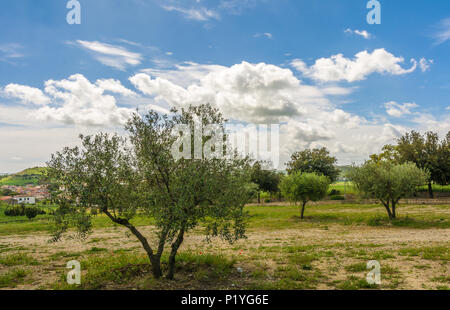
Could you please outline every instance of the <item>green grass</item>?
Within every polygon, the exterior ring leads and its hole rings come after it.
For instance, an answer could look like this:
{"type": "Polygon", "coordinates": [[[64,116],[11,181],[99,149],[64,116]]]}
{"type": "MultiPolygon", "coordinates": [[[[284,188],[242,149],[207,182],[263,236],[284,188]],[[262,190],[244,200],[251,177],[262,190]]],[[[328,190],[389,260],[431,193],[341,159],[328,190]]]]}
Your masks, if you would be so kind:
{"type": "MultiPolygon", "coordinates": [[[[351,182],[338,182],[330,185],[330,187],[328,191],[329,192],[334,189],[340,191],[341,195],[346,194],[357,194],[357,192],[355,188],[351,182]]],[[[450,193],[450,185],[443,185],[433,184],[433,191],[437,193],[450,193]]],[[[419,192],[428,192],[428,185],[424,185],[420,187],[418,189],[419,192]]]]}
{"type": "MultiPolygon", "coordinates": [[[[401,205],[398,209],[398,219],[391,221],[388,219],[384,208],[378,205],[339,204],[314,206],[308,205],[305,212],[306,219],[302,221],[299,219],[300,207],[290,206],[283,207],[275,206],[254,206],[246,208],[251,217],[249,226],[251,228],[279,229],[305,227],[315,227],[330,223],[345,225],[361,225],[395,227],[404,227],[421,229],[426,228],[450,228],[450,220],[448,215],[444,213],[434,212],[421,213],[407,216],[402,215],[402,210],[407,209],[401,205]]],[[[443,207],[448,209],[448,206],[443,207]]]]}
{"type": "MultiPolygon", "coordinates": [[[[41,206],[48,214],[42,215],[38,215],[34,220],[30,220],[25,216],[14,217],[4,216],[4,210],[8,207],[5,205],[0,203],[0,235],[23,234],[27,234],[35,232],[49,232],[52,224],[52,217],[49,213],[56,207],[50,206],[41,206]]],[[[92,218],[93,227],[98,228],[113,227],[118,225],[111,222],[111,220],[104,215],[97,215],[92,218]]],[[[145,226],[154,224],[154,220],[146,216],[138,216],[130,221],[137,226],[145,226]]]]}
{"type": "Polygon", "coordinates": [[[103,252],[107,252],[109,250],[105,248],[92,247],[92,248],[84,252],[87,254],[94,254],[103,252]]]}
{"type": "Polygon", "coordinates": [[[14,269],[12,270],[8,270],[8,271],[4,273],[0,273],[0,288],[14,288],[18,285],[23,284],[28,273],[25,269],[14,269]]]}
{"type": "Polygon", "coordinates": [[[399,249],[398,254],[401,256],[415,257],[418,256],[428,260],[437,260],[450,261],[450,246],[436,246],[434,247],[427,247],[407,248],[399,249]]]}
{"type": "MultiPolygon", "coordinates": [[[[153,285],[159,285],[170,284],[171,280],[160,283],[151,276],[151,269],[147,255],[132,253],[111,253],[107,255],[91,256],[81,261],[81,269],[84,271],[82,277],[81,286],[71,286],[66,283],[66,272],[61,273],[61,278],[52,288],[57,289],[103,289],[109,286],[122,285],[126,285],[134,281],[138,282],[142,282],[143,289],[154,289],[153,285]]],[[[188,252],[182,252],[177,255],[177,274],[180,275],[180,270],[184,270],[198,282],[203,282],[226,281],[234,270],[235,260],[224,257],[225,256],[208,254],[202,255],[198,255],[188,252]]],[[[161,260],[163,272],[165,272],[168,258],[165,254],[161,260]]]]}
{"type": "Polygon", "coordinates": [[[330,185],[329,190],[329,192],[334,189],[340,192],[340,194],[356,194],[356,192],[351,182],[338,182],[330,185]]]}
{"type": "Polygon", "coordinates": [[[375,284],[369,284],[365,278],[359,278],[355,276],[351,275],[353,276],[348,276],[346,280],[339,282],[336,287],[341,290],[351,290],[370,289],[379,289],[379,286],[375,284]]]}
{"type": "Polygon", "coordinates": [[[443,275],[441,276],[435,277],[431,279],[432,281],[437,282],[443,283],[450,284],[450,276],[443,275]]]}
{"type": "Polygon", "coordinates": [[[70,253],[63,251],[52,254],[52,255],[49,256],[49,260],[53,261],[56,260],[64,258],[65,259],[75,259],[79,258],[82,254],[83,253],[70,253]]]}
{"type": "MultiPolygon", "coordinates": [[[[348,194],[356,194],[357,192],[352,183],[350,182],[338,182],[330,185],[329,191],[330,191],[334,189],[340,191],[342,195],[343,194],[345,193],[348,194]]],[[[443,192],[450,193],[450,185],[447,185],[443,186],[436,184],[432,185],[434,193],[435,192],[443,192]]],[[[426,185],[419,187],[418,191],[421,192],[428,192],[428,187],[429,186],[426,185]]]]}
{"type": "MultiPolygon", "coordinates": [[[[434,192],[450,192],[450,185],[444,185],[444,186],[436,184],[433,184],[432,187],[434,192]]],[[[422,192],[428,192],[428,186],[426,185],[419,187],[419,191],[422,192]]]]}
{"type": "Polygon", "coordinates": [[[290,265],[284,265],[277,268],[272,276],[267,280],[267,274],[263,271],[259,271],[258,277],[252,279],[253,281],[247,285],[246,289],[259,290],[296,290],[313,289],[317,288],[317,285],[326,278],[319,270],[305,269],[290,265]]]}
{"type": "Polygon", "coordinates": [[[38,265],[39,263],[37,260],[32,257],[22,253],[21,254],[17,253],[12,254],[4,255],[0,256],[0,265],[8,266],[29,265],[38,265]]]}
{"type": "MultiPolygon", "coordinates": [[[[450,218],[447,212],[449,206],[432,206],[434,212],[419,212],[423,209],[425,211],[427,207],[421,206],[406,206],[400,205],[398,209],[398,218],[390,222],[383,207],[379,205],[343,204],[318,205],[307,205],[305,213],[305,220],[300,220],[300,206],[249,206],[244,209],[250,214],[249,229],[280,230],[278,229],[312,228],[321,227],[326,230],[329,224],[336,224],[348,226],[357,225],[377,226],[389,228],[401,227],[418,229],[435,228],[450,228],[450,218]],[[415,214],[408,213],[408,209],[415,209],[415,214]]],[[[0,206],[0,222],[20,219],[24,222],[12,222],[5,224],[0,224],[0,235],[23,234],[50,231],[50,215],[41,215],[31,222],[24,217],[6,217],[3,213],[5,206],[0,206]]],[[[94,228],[101,228],[117,226],[104,215],[93,216],[92,222],[94,228]]],[[[154,224],[154,219],[144,216],[138,216],[130,221],[136,226],[146,226],[154,224]]]]}
{"type": "Polygon", "coordinates": [[[367,264],[362,262],[361,263],[357,263],[346,266],[345,265],[345,270],[351,272],[363,272],[367,270],[367,264]]]}

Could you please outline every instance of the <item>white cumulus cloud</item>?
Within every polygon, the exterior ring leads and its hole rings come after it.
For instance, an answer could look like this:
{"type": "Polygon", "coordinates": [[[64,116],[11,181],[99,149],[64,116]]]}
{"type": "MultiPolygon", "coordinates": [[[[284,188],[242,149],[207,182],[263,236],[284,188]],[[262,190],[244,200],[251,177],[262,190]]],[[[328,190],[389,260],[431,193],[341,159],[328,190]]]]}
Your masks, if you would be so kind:
{"type": "MultiPolygon", "coordinates": [[[[261,122],[265,123],[275,121],[285,120],[291,117],[301,115],[308,106],[312,107],[330,104],[324,91],[317,87],[303,84],[296,78],[291,70],[263,63],[255,64],[244,62],[230,67],[214,68],[213,72],[208,73],[197,82],[185,87],[160,77],[154,78],[144,73],[137,74],[129,79],[142,93],[155,98],[156,102],[166,103],[177,107],[208,102],[217,105],[222,111],[226,115],[237,120],[252,122],[261,122]]],[[[339,93],[339,87],[333,91],[339,93]]]]}
{"type": "Polygon", "coordinates": [[[394,101],[389,102],[385,103],[386,113],[391,116],[399,118],[412,113],[411,109],[419,107],[418,106],[418,105],[414,103],[406,103],[400,104],[394,101]]]}
{"type": "Polygon", "coordinates": [[[371,53],[367,51],[363,51],[356,54],[354,59],[345,58],[342,54],[333,55],[329,58],[321,58],[317,60],[314,65],[308,67],[306,63],[298,59],[292,61],[291,65],[306,76],[315,80],[325,82],[333,82],[342,81],[353,82],[366,79],[368,75],[375,73],[397,75],[402,75],[410,73],[416,70],[417,66],[417,61],[411,58],[412,67],[408,69],[402,68],[400,64],[404,62],[404,58],[395,56],[382,48],[375,50],[371,53]]]}
{"type": "Polygon", "coordinates": [[[3,90],[3,94],[11,98],[15,98],[20,99],[22,103],[27,104],[44,105],[49,104],[50,100],[40,89],[32,87],[22,85],[14,84],[8,84],[3,90]]]}
{"type": "Polygon", "coordinates": [[[193,62],[185,62],[180,64],[175,64],[173,68],[163,69],[158,69],[152,68],[142,69],[141,72],[149,75],[153,77],[158,77],[164,79],[181,86],[186,87],[192,84],[197,83],[204,77],[209,73],[223,70],[227,67],[216,65],[200,64],[193,62]]]}
{"type": "Polygon", "coordinates": [[[365,30],[353,30],[349,28],[345,30],[345,33],[355,34],[360,36],[366,39],[370,39],[372,35],[368,32],[365,30]]]}
{"type": "Polygon", "coordinates": [[[122,85],[120,81],[112,79],[101,79],[96,81],[96,85],[105,91],[109,91],[113,93],[119,94],[125,96],[135,96],[137,95],[134,91],[130,90],[122,85]]]}
{"type": "Polygon", "coordinates": [[[412,129],[421,131],[434,130],[444,135],[449,129],[450,117],[448,113],[437,118],[427,114],[415,112],[416,104],[391,102],[385,104],[386,112],[393,117],[412,116],[413,127],[399,126],[383,118],[368,120],[361,116],[345,111],[345,105],[339,107],[336,102],[346,101],[336,97],[350,95],[356,87],[341,87],[334,84],[307,84],[294,75],[291,69],[264,63],[253,64],[244,62],[229,66],[186,62],[169,68],[147,69],[129,78],[136,90],[127,89],[120,81],[112,79],[101,79],[91,82],[79,73],[66,79],[46,81],[44,90],[21,85],[9,86],[9,97],[15,97],[28,104],[20,105],[0,104],[0,125],[9,129],[0,131],[0,145],[8,145],[12,148],[0,149],[0,163],[12,168],[20,165],[10,160],[13,156],[19,156],[30,162],[48,159],[49,150],[56,150],[74,141],[79,132],[91,133],[100,130],[118,130],[138,106],[144,113],[148,108],[167,114],[170,107],[185,107],[191,104],[210,103],[217,106],[232,123],[280,124],[280,162],[284,163],[293,152],[309,148],[326,146],[339,160],[340,164],[360,163],[371,154],[378,152],[384,144],[392,143],[395,138],[412,129]],[[23,143],[31,137],[39,142],[39,156],[28,152],[30,146],[37,145],[34,141],[23,143]]]}
{"type": "Polygon", "coordinates": [[[11,84],[5,87],[5,93],[11,96],[33,104],[44,105],[33,112],[33,117],[41,120],[86,126],[104,126],[108,127],[124,124],[133,111],[133,109],[118,107],[116,97],[104,93],[109,92],[122,96],[132,96],[137,95],[132,91],[127,89],[118,81],[111,79],[98,80],[95,84],[86,79],[82,74],[75,74],[66,79],[58,81],[52,80],[45,82],[45,94],[39,89],[21,85],[11,84]]]}

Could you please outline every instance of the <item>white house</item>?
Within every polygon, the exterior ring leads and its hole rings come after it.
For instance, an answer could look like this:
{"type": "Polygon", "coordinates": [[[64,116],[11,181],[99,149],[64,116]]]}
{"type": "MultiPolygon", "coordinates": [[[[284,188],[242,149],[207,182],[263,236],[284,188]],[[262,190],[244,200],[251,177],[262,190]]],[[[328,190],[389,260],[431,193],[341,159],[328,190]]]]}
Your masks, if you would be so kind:
{"type": "Polygon", "coordinates": [[[36,202],[36,201],[35,197],[14,197],[13,199],[15,200],[17,204],[35,204],[36,202]]]}

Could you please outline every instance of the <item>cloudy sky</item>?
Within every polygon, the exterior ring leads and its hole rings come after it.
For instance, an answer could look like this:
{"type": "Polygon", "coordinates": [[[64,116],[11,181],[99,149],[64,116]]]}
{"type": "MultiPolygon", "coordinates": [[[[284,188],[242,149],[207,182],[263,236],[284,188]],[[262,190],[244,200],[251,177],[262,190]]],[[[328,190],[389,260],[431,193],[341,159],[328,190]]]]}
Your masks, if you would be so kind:
{"type": "Polygon", "coordinates": [[[381,0],[381,25],[368,25],[366,0],[135,0],[81,0],[81,25],[70,25],[66,22],[67,0],[13,0],[0,2],[0,172],[13,172],[32,166],[44,164],[52,153],[68,145],[77,144],[77,134],[119,130],[134,109],[166,111],[172,106],[180,107],[203,102],[215,103],[234,122],[281,125],[281,159],[286,159],[291,152],[310,147],[327,146],[343,165],[362,161],[401,134],[412,129],[422,131],[433,130],[443,134],[450,129],[450,2],[446,0],[423,1],[381,0]]]}

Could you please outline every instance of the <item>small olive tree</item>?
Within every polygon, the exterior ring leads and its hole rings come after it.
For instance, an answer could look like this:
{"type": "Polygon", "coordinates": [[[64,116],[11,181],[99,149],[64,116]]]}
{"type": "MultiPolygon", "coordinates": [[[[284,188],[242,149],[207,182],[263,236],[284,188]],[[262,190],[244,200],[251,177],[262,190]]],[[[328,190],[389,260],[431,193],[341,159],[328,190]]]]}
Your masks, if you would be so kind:
{"type": "MultiPolygon", "coordinates": [[[[104,214],[112,221],[129,229],[141,243],[150,260],[154,277],[162,277],[161,258],[165,249],[169,244],[169,257],[166,278],[173,279],[174,275],[176,255],[187,233],[200,224],[204,227],[207,239],[214,236],[220,236],[231,243],[245,236],[246,216],[243,207],[250,198],[250,166],[248,158],[239,157],[235,152],[231,153],[224,146],[223,150],[211,149],[227,156],[185,158],[175,159],[173,153],[173,145],[179,138],[178,125],[194,126],[216,124],[224,131],[225,120],[218,111],[209,105],[201,105],[180,111],[172,110],[173,115],[163,115],[152,111],[142,117],[136,113],[125,127],[130,136],[126,139],[115,135],[100,134],[93,137],[82,137],[82,147],[68,148],[54,155],[49,163],[49,177],[57,183],[59,189],[54,195],[60,206],[55,218],[57,224],[55,234],[57,240],[72,223],[78,227],[80,233],[84,234],[91,229],[90,219],[91,209],[104,214]],[[153,246],[131,221],[138,214],[145,214],[153,219],[156,229],[157,243],[153,246]]],[[[207,142],[213,137],[207,132],[200,142],[203,147],[215,145],[207,142]]],[[[192,137],[190,147],[194,150],[195,137],[192,137]]]]}
{"type": "Polygon", "coordinates": [[[376,163],[372,161],[366,163],[360,167],[352,167],[348,173],[347,176],[353,184],[362,197],[367,198],[374,198],[379,200],[386,209],[389,219],[396,219],[396,206],[401,198],[414,194],[418,187],[427,183],[428,173],[420,169],[413,163],[397,164],[393,164],[389,162],[382,162],[376,163]]]}
{"type": "Polygon", "coordinates": [[[296,152],[292,154],[291,159],[287,164],[287,170],[289,174],[297,172],[310,173],[314,173],[325,176],[329,178],[331,183],[335,182],[340,174],[340,170],[336,166],[337,160],[335,157],[331,156],[329,151],[325,148],[307,149],[303,151],[296,152]]]}
{"type": "Polygon", "coordinates": [[[258,186],[258,194],[257,192],[258,203],[261,203],[260,196],[260,192],[263,191],[271,193],[278,193],[279,189],[280,175],[276,171],[272,170],[265,170],[262,166],[263,162],[258,162],[258,161],[253,164],[251,171],[251,181],[258,186]]]}
{"type": "Polygon", "coordinates": [[[327,194],[330,182],[328,178],[322,175],[318,175],[314,173],[306,173],[296,172],[283,178],[280,185],[281,192],[286,199],[295,203],[300,202],[302,203],[301,215],[301,219],[304,219],[304,213],[306,205],[309,201],[318,201],[324,198],[327,194]]]}

